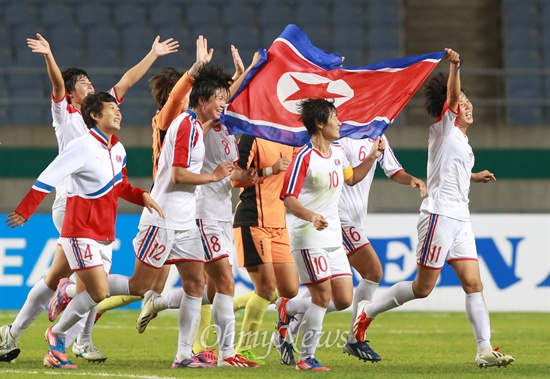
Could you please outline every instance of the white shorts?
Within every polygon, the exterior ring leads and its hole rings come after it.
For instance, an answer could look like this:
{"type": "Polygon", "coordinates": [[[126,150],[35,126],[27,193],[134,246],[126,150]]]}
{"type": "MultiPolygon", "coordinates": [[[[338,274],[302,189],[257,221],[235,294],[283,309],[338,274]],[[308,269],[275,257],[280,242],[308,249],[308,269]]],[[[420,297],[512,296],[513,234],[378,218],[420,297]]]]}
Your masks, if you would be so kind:
{"type": "Polygon", "coordinates": [[[233,265],[233,258],[236,253],[235,250],[235,245],[233,241],[233,231],[232,222],[222,221],[206,220],[198,219],[197,222],[205,255],[205,262],[211,262],[226,257],[227,257],[231,266],[233,265]]]}
{"type": "Polygon", "coordinates": [[[418,242],[416,254],[417,260],[417,264],[424,267],[435,269],[441,269],[445,262],[451,262],[455,260],[478,260],[478,256],[473,232],[470,221],[461,221],[440,215],[425,213],[422,212],[419,217],[417,228],[418,234],[418,242]]]}
{"type": "Polygon", "coordinates": [[[146,265],[157,268],[161,267],[165,264],[173,264],[182,261],[195,261],[204,262],[205,256],[198,229],[182,230],[184,231],[166,229],[150,225],[139,225],[139,231],[133,241],[133,245],[136,258],[146,265]]]}
{"type": "Polygon", "coordinates": [[[109,273],[112,265],[112,241],[100,242],[87,238],[71,238],[61,237],[59,241],[63,249],[71,269],[74,271],[78,271],[103,266],[106,273],[109,273]]]}
{"type": "Polygon", "coordinates": [[[333,279],[339,277],[352,276],[351,268],[343,247],[336,248],[321,248],[297,250],[292,251],[298,270],[301,283],[305,286],[316,284],[329,279],[333,279]]]}
{"type": "Polygon", "coordinates": [[[352,254],[363,247],[370,244],[370,243],[362,226],[360,226],[352,222],[347,220],[341,219],[341,224],[343,244],[345,251],[348,256],[352,254]]]}

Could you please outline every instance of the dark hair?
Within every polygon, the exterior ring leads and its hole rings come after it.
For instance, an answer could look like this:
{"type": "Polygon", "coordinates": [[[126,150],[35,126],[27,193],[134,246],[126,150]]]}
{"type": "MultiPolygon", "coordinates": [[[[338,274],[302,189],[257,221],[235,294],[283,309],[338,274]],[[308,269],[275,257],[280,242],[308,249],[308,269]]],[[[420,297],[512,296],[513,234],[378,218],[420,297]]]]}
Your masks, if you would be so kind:
{"type": "Polygon", "coordinates": [[[228,91],[230,86],[229,82],[233,79],[227,74],[226,74],[222,66],[209,62],[200,68],[196,77],[190,94],[189,103],[189,108],[195,108],[199,103],[200,99],[208,100],[216,91],[221,89],[228,91]]]}
{"type": "MultiPolygon", "coordinates": [[[[435,118],[439,118],[443,109],[444,105],[447,100],[447,93],[448,73],[440,72],[427,81],[424,87],[423,91],[425,102],[424,107],[428,114],[429,114],[435,118]]],[[[466,94],[466,90],[461,87],[461,91],[466,94]]]]}
{"type": "Polygon", "coordinates": [[[304,124],[309,134],[312,135],[317,134],[318,130],[318,124],[327,124],[330,117],[333,113],[336,113],[336,107],[334,106],[333,99],[323,99],[303,99],[298,105],[298,110],[300,113],[300,119],[304,124]]]}
{"type": "Polygon", "coordinates": [[[84,100],[82,104],[81,110],[84,121],[89,130],[90,129],[96,126],[96,121],[92,118],[92,114],[95,115],[101,115],[104,105],[103,103],[117,103],[116,99],[108,93],[104,92],[99,92],[97,93],[92,93],[87,95],[84,100]]]}
{"type": "Polygon", "coordinates": [[[84,77],[90,80],[89,76],[87,72],[81,69],[77,68],[68,68],[62,71],[62,75],[67,93],[73,93],[75,90],[75,84],[80,78],[84,77]]]}
{"type": "Polygon", "coordinates": [[[149,79],[149,85],[151,89],[151,93],[154,100],[157,104],[159,108],[163,107],[168,99],[170,93],[175,85],[178,81],[184,74],[171,67],[166,67],[161,69],[159,73],[149,79]]]}

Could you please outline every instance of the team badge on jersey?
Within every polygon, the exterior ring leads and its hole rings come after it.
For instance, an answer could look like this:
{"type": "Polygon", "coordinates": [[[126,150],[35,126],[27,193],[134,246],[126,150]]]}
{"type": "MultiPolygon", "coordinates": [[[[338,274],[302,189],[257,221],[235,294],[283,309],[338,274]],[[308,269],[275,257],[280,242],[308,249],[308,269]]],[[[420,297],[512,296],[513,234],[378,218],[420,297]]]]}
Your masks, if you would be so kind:
{"type": "Polygon", "coordinates": [[[122,156],[118,155],[116,155],[116,161],[120,163],[122,162],[122,156]]]}

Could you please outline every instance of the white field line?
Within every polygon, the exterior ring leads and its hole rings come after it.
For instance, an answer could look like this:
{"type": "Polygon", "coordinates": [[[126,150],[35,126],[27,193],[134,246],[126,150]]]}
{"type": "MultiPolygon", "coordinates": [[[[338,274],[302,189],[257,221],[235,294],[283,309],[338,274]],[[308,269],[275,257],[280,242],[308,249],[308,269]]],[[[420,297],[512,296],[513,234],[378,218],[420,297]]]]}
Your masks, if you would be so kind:
{"type": "Polygon", "coordinates": [[[46,370],[38,371],[22,370],[18,370],[10,369],[8,370],[2,370],[2,373],[33,375],[56,375],[54,376],[63,375],[72,377],[75,376],[90,376],[94,377],[117,378],[146,379],[176,379],[176,377],[157,376],[151,375],[139,375],[116,373],[108,373],[86,372],[81,371],[77,370],[46,370]]]}

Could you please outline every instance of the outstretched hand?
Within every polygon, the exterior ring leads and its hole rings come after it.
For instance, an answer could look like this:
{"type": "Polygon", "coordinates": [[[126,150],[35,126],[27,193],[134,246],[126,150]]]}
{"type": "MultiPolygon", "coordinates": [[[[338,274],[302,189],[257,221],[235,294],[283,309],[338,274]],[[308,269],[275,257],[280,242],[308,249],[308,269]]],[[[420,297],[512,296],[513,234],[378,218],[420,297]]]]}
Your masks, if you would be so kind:
{"type": "Polygon", "coordinates": [[[8,217],[5,221],[8,227],[12,228],[12,229],[18,226],[23,226],[23,224],[28,220],[16,212],[11,212],[8,216],[8,217]]]}
{"type": "Polygon", "coordinates": [[[487,170],[483,170],[483,171],[476,173],[472,173],[471,176],[471,180],[476,183],[487,183],[490,181],[496,181],[496,178],[494,174],[487,170]]]}
{"type": "Polygon", "coordinates": [[[27,43],[28,47],[32,50],[33,53],[37,53],[45,55],[51,54],[51,50],[50,46],[48,42],[41,34],[37,33],[36,35],[37,39],[35,39],[27,38],[27,43]]]}
{"type": "Polygon", "coordinates": [[[158,57],[166,55],[177,52],[179,47],[179,42],[170,37],[166,40],[160,43],[160,36],[157,36],[155,39],[151,48],[151,51],[158,57]]]}
{"type": "Polygon", "coordinates": [[[234,81],[240,77],[244,72],[245,71],[244,64],[240,56],[237,48],[233,45],[231,45],[231,52],[235,68],[235,72],[232,78],[233,80],[234,81]]]}
{"type": "Polygon", "coordinates": [[[196,41],[196,60],[192,67],[188,71],[189,75],[194,78],[196,77],[200,68],[205,64],[206,64],[212,60],[214,49],[212,48],[208,49],[208,45],[207,40],[204,36],[200,35],[199,36],[196,41]]]}

